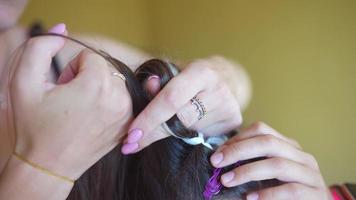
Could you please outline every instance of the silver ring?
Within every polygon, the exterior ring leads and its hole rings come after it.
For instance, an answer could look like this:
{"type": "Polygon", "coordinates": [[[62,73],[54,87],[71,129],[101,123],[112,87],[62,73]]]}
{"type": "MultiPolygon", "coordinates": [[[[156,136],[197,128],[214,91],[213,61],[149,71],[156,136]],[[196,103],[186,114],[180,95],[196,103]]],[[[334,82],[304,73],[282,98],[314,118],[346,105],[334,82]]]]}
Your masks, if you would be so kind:
{"type": "Polygon", "coordinates": [[[194,96],[191,100],[191,103],[194,107],[195,105],[196,110],[198,113],[198,120],[200,120],[205,116],[207,112],[205,107],[201,100],[195,96],[195,98],[194,96]]]}
{"type": "Polygon", "coordinates": [[[121,73],[117,72],[112,72],[111,75],[114,76],[118,77],[125,81],[126,81],[126,80],[125,76],[121,73]]]}

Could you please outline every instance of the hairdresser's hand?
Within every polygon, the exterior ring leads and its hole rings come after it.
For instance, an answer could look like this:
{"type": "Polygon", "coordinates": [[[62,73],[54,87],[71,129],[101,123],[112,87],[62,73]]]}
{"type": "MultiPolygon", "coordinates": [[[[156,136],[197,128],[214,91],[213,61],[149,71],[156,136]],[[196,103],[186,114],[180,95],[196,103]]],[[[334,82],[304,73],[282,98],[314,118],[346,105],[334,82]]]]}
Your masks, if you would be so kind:
{"type": "Polygon", "coordinates": [[[201,60],[197,60],[191,63],[179,74],[175,77],[160,91],[158,77],[152,76],[148,79],[146,86],[147,90],[155,97],[149,104],[134,120],[130,126],[128,136],[122,148],[124,154],[134,153],[144,148],[154,142],[169,136],[169,134],[162,130],[161,125],[176,114],[180,120],[185,126],[201,132],[208,136],[226,133],[234,129],[238,128],[242,121],[240,109],[238,102],[225,80],[228,77],[224,74],[225,68],[228,68],[220,57],[212,57],[212,58],[201,60]],[[192,97],[197,97],[202,103],[206,110],[206,115],[203,116],[201,120],[198,119],[199,113],[191,102],[192,97]]]}
{"type": "Polygon", "coordinates": [[[324,200],[329,199],[329,193],[319,169],[318,164],[313,156],[303,151],[297,142],[282,135],[264,123],[259,122],[242,131],[239,134],[229,140],[214,153],[211,158],[211,162],[215,167],[219,168],[227,166],[239,161],[262,157],[267,157],[266,159],[242,165],[233,170],[222,175],[221,181],[225,187],[234,187],[252,181],[257,181],[271,179],[277,179],[284,182],[282,185],[257,191],[248,195],[247,200],[262,200],[307,199],[317,199],[324,200]]]}
{"type": "Polygon", "coordinates": [[[92,165],[116,146],[122,137],[118,134],[127,130],[127,123],[131,115],[131,101],[123,80],[110,74],[114,71],[101,56],[88,51],[81,52],[69,65],[62,74],[58,85],[51,83],[46,79],[46,75],[49,71],[52,57],[62,48],[65,42],[63,38],[50,36],[43,36],[31,39],[19,49],[11,63],[11,68],[15,69],[12,76],[10,93],[16,133],[16,152],[33,162],[57,174],[76,179],[92,165]]]}

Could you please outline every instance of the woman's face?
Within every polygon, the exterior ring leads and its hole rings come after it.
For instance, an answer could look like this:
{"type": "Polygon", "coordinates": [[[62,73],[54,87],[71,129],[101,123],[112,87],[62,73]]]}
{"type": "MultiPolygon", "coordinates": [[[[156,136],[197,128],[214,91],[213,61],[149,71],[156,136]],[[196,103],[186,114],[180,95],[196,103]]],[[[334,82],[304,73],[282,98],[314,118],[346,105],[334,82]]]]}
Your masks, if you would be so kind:
{"type": "Polygon", "coordinates": [[[28,0],[0,0],[0,31],[2,31],[16,24],[18,19],[22,13],[26,5],[28,0]]]}

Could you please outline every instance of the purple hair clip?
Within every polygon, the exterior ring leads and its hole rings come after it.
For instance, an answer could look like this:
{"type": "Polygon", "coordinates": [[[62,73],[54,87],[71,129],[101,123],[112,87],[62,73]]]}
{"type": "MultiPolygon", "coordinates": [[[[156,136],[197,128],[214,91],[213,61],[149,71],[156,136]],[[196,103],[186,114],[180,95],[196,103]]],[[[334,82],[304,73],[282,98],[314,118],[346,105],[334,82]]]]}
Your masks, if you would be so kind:
{"type": "MultiPolygon", "coordinates": [[[[223,187],[222,182],[221,184],[220,179],[222,168],[217,168],[213,171],[213,175],[210,178],[205,186],[205,190],[203,193],[205,200],[211,200],[213,196],[219,194],[221,190],[223,187]]],[[[234,168],[240,166],[240,162],[236,162],[234,165],[234,168]]]]}
{"type": "Polygon", "coordinates": [[[208,181],[205,187],[205,191],[203,192],[203,196],[204,196],[206,200],[208,200],[212,199],[212,197],[220,192],[223,186],[222,185],[219,179],[220,179],[220,174],[222,170],[222,168],[218,168],[216,169],[215,169],[212,176],[208,181]]]}

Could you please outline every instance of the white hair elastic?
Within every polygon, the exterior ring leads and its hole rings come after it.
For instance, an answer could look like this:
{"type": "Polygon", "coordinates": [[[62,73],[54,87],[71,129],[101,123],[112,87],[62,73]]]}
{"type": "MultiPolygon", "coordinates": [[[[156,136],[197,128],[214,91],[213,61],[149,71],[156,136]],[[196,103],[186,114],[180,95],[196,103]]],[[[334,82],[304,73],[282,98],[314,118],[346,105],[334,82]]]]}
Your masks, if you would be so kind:
{"type": "Polygon", "coordinates": [[[227,137],[225,136],[216,136],[207,138],[207,140],[205,140],[203,133],[199,132],[198,131],[198,136],[191,138],[184,138],[177,135],[173,133],[166,123],[163,123],[162,126],[169,134],[177,138],[182,140],[186,143],[192,145],[199,145],[201,144],[208,148],[212,150],[214,150],[213,146],[211,145],[218,146],[219,146],[224,143],[227,139],[227,137]]]}

